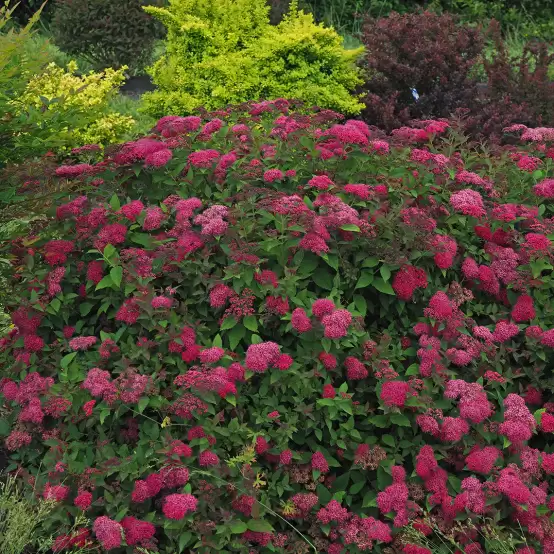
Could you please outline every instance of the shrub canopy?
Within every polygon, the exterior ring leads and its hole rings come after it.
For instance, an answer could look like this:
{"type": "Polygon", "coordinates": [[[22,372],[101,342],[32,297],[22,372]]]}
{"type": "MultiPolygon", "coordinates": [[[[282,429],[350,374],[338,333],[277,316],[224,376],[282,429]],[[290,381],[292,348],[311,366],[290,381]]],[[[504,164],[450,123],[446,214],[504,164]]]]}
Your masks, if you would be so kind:
{"type": "Polygon", "coordinates": [[[361,81],[355,62],[363,49],[347,50],[342,47],[342,38],[334,30],[315,24],[312,15],[299,11],[295,2],[291,4],[290,11],[279,25],[271,26],[269,20],[269,7],[259,0],[242,0],[231,3],[221,0],[171,0],[168,7],[145,7],[146,11],[161,21],[167,28],[166,52],[152,67],[150,71],[158,90],[144,96],[146,109],[154,115],[160,116],[168,114],[185,115],[202,106],[208,109],[219,109],[230,103],[237,103],[255,99],[296,98],[310,104],[352,113],[358,112],[362,105],[350,93],[361,81]]]}
{"type": "Polygon", "coordinates": [[[131,117],[110,110],[109,101],[117,94],[117,90],[124,80],[124,67],[118,70],[108,69],[103,72],[92,72],[83,76],[77,75],[78,65],[72,61],[65,70],[52,62],[40,72],[31,77],[24,91],[10,102],[16,113],[22,113],[30,107],[36,109],[42,108],[58,116],[62,130],[69,136],[64,146],[68,148],[91,144],[104,145],[120,141],[132,131],[136,121],[131,117]]]}
{"type": "Polygon", "coordinates": [[[552,301],[553,180],[544,177],[552,170],[554,129],[512,128],[524,141],[517,150],[488,152],[460,148],[461,138],[443,121],[423,121],[387,136],[325,110],[296,116],[287,101],[275,101],[200,116],[161,118],[155,134],[110,150],[99,164],[75,163],[57,168],[55,177],[77,192],[56,208],[49,223],[4,247],[15,271],[10,309],[15,329],[1,343],[3,413],[0,426],[14,468],[21,467],[38,493],[58,503],[47,529],[60,534],[54,549],[90,542],[131,554],[137,545],[167,554],[188,551],[296,551],[310,545],[317,551],[386,550],[392,541],[407,553],[448,537],[474,552],[523,541],[552,553],[550,482],[554,473],[552,379],[554,320],[552,301]],[[91,520],[91,526],[65,534],[82,509],[91,520]]]}

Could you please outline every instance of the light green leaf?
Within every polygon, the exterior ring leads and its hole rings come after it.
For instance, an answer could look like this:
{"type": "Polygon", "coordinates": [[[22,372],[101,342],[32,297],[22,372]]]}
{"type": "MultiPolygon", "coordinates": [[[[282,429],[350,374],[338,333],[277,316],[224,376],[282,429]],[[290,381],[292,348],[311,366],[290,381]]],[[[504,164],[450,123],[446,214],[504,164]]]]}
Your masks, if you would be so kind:
{"type": "Polygon", "coordinates": [[[375,278],[372,283],[372,286],[380,292],[384,294],[392,295],[396,295],[390,283],[388,283],[379,278],[375,278]]]}
{"type": "Polygon", "coordinates": [[[368,271],[363,271],[361,275],[356,284],[355,289],[364,288],[368,286],[372,283],[374,278],[372,273],[368,271]]]}
{"type": "Polygon", "coordinates": [[[258,329],[258,323],[256,317],[252,315],[250,315],[243,318],[243,324],[245,328],[255,333],[258,329]]]}
{"type": "Polygon", "coordinates": [[[357,225],[353,224],[346,224],[342,226],[341,225],[340,229],[346,231],[356,232],[360,232],[360,229],[357,225]]]}
{"type": "Polygon", "coordinates": [[[115,211],[119,211],[121,206],[120,203],[118,196],[115,193],[110,200],[110,207],[115,211]]]}
{"type": "Polygon", "coordinates": [[[225,318],[220,328],[221,331],[231,329],[237,324],[237,320],[232,316],[225,318]]]}
{"type": "Polygon", "coordinates": [[[362,267],[367,268],[371,268],[376,266],[379,264],[379,260],[378,259],[373,257],[368,257],[370,258],[365,259],[362,265],[362,267]]]}
{"type": "Polygon", "coordinates": [[[65,355],[62,359],[60,363],[62,369],[67,369],[72,360],[77,356],[77,352],[72,352],[72,353],[65,355]]]}
{"type": "Polygon", "coordinates": [[[390,421],[396,425],[401,426],[409,427],[411,425],[410,421],[406,415],[402,414],[391,414],[390,419],[390,421]]]}
{"type": "Polygon", "coordinates": [[[123,268],[120,266],[115,266],[117,267],[113,267],[110,271],[110,276],[112,280],[114,285],[118,288],[120,287],[122,279],[123,273],[123,268]]]}
{"type": "Polygon", "coordinates": [[[387,282],[389,279],[391,275],[391,272],[388,266],[386,265],[382,265],[380,268],[380,273],[383,279],[383,281],[387,282]]]}
{"type": "Polygon", "coordinates": [[[248,530],[248,527],[246,523],[242,521],[236,521],[232,523],[231,523],[229,527],[231,531],[231,533],[236,534],[241,534],[248,530]]]}
{"type": "Polygon", "coordinates": [[[270,532],[274,531],[272,525],[268,522],[264,520],[258,519],[253,519],[248,521],[247,525],[248,529],[253,531],[260,532],[270,532]]]}
{"type": "Polygon", "coordinates": [[[106,275],[96,286],[95,290],[99,290],[105,288],[111,287],[113,283],[112,279],[111,274],[110,275],[106,275]]]}
{"type": "Polygon", "coordinates": [[[235,350],[239,343],[245,335],[245,327],[241,324],[237,324],[239,325],[234,326],[231,331],[227,335],[229,341],[230,349],[235,350]]]}

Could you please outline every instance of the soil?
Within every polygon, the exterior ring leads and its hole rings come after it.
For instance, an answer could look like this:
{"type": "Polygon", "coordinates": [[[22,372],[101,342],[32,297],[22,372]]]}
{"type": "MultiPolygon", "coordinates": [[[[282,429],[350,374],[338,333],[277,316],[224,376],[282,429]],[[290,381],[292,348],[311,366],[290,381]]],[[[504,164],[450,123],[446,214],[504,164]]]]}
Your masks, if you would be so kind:
{"type": "Polygon", "coordinates": [[[146,75],[138,75],[140,76],[131,77],[127,79],[120,89],[121,93],[126,95],[135,97],[139,97],[146,92],[153,91],[156,87],[152,82],[150,77],[146,75]]]}
{"type": "Polygon", "coordinates": [[[0,475],[8,465],[9,463],[9,458],[7,453],[4,449],[0,448],[0,475]]]}

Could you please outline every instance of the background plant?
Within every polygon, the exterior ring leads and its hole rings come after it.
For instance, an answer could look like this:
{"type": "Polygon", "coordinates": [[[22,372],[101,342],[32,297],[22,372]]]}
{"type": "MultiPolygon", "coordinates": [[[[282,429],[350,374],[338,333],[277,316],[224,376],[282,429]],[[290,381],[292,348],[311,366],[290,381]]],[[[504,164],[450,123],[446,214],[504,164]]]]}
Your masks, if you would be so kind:
{"type": "Polygon", "coordinates": [[[366,90],[364,117],[371,122],[389,129],[400,126],[411,119],[430,117],[449,117],[458,107],[467,107],[477,95],[477,84],[471,74],[474,67],[480,59],[484,44],[483,35],[479,29],[457,24],[455,17],[449,14],[439,15],[427,11],[413,14],[393,14],[385,18],[367,20],[363,29],[363,42],[368,54],[363,58],[363,66],[369,78],[364,86],[366,90]]]}
{"type": "MultiPolygon", "coordinates": [[[[30,78],[23,93],[12,101],[17,115],[30,107],[37,109],[47,105],[47,111],[56,112],[64,119],[65,112],[77,114],[81,118],[80,126],[59,130],[70,134],[71,138],[66,147],[74,147],[86,144],[97,144],[101,146],[116,142],[132,131],[135,123],[133,118],[109,110],[109,103],[115,96],[124,79],[124,67],[118,70],[109,69],[99,73],[91,72],[84,76],[78,76],[76,62],[70,62],[66,70],[51,63],[44,70],[30,78]]],[[[71,122],[68,116],[67,123],[71,122]]]]}
{"type": "Polygon", "coordinates": [[[141,0],[123,0],[116,2],[105,0],[56,0],[51,27],[57,45],[68,54],[81,56],[90,62],[97,69],[129,67],[131,72],[142,70],[151,60],[155,40],[161,36],[161,27],[142,9],[144,4],[141,0]]]}
{"type": "Polygon", "coordinates": [[[0,483],[0,546],[5,554],[23,554],[31,547],[39,548],[36,552],[47,552],[52,544],[37,535],[37,529],[46,519],[54,506],[51,502],[42,501],[36,502],[26,496],[17,477],[6,475],[0,483]]]}
{"type": "Polygon", "coordinates": [[[270,26],[268,13],[269,7],[253,0],[243,0],[229,4],[223,1],[209,2],[202,0],[173,0],[167,8],[147,7],[146,11],[156,17],[167,27],[166,52],[152,67],[150,72],[158,89],[144,96],[145,108],[151,114],[161,116],[168,113],[185,114],[201,106],[210,109],[220,108],[227,104],[262,98],[269,99],[290,97],[351,113],[359,111],[361,105],[350,93],[360,81],[355,62],[362,50],[344,50],[340,36],[335,31],[315,24],[311,16],[299,11],[294,3],[285,19],[277,26],[270,26]]]}
{"type": "Polygon", "coordinates": [[[392,14],[385,18],[367,20],[364,29],[363,41],[367,51],[362,63],[366,73],[364,118],[368,123],[380,125],[389,130],[407,123],[412,118],[450,117],[454,114],[460,117],[467,133],[473,137],[499,140],[502,136],[502,129],[514,123],[536,126],[553,124],[551,109],[553,94],[551,80],[554,58],[547,43],[539,41],[524,42],[519,49],[505,39],[498,22],[493,21],[486,30],[460,23],[453,15],[423,12],[411,14],[392,14]],[[382,45],[383,36],[388,37],[382,45]]]}

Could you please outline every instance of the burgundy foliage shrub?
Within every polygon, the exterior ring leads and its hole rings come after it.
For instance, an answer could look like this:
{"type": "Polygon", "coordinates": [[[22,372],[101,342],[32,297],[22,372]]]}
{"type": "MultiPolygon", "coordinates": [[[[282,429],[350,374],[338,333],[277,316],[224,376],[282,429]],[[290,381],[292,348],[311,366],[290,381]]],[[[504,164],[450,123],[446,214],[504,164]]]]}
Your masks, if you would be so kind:
{"type": "Polygon", "coordinates": [[[345,121],[328,110],[295,116],[284,99],[193,117],[162,117],[153,134],[110,151],[100,163],[79,156],[55,172],[66,189],[88,185],[88,194],[71,194],[40,230],[3,247],[15,268],[10,310],[15,329],[1,341],[2,432],[12,465],[36,493],[57,503],[45,530],[56,534],[55,553],[86,544],[93,550],[131,554],[141,548],[168,554],[180,552],[305,552],[311,543],[317,552],[397,551],[423,553],[424,536],[453,531],[465,552],[485,552],[492,520],[502,539],[511,528],[538,552],[554,553],[554,449],[552,260],[554,232],[554,180],[546,177],[552,170],[554,129],[516,126],[508,130],[522,139],[518,147],[488,153],[457,150],[445,120],[433,120],[377,138],[361,121],[345,121]],[[70,530],[83,510],[91,524],[70,530]]]}
{"type": "Polygon", "coordinates": [[[377,19],[367,19],[364,25],[362,40],[366,49],[363,66],[367,73],[367,81],[364,89],[366,108],[363,114],[367,121],[390,130],[405,124],[412,119],[435,117],[448,117],[458,108],[466,108],[477,95],[477,83],[469,74],[483,51],[484,39],[481,29],[457,24],[454,15],[425,12],[406,14],[393,13],[388,17],[377,19]],[[413,89],[417,90],[418,99],[414,98],[413,89]]]}
{"type": "Polygon", "coordinates": [[[485,33],[480,28],[459,24],[453,16],[448,14],[440,15],[425,12],[414,14],[392,14],[386,18],[366,20],[363,37],[367,52],[364,62],[367,78],[364,90],[366,107],[362,115],[368,123],[382,126],[389,131],[406,124],[413,119],[442,118],[454,115],[460,120],[466,133],[475,138],[487,138],[498,141],[503,137],[503,128],[515,123],[531,126],[554,125],[554,86],[549,76],[549,68],[554,62],[554,54],[549,54],[549,45],[543,42],[533,41],[526,44],[521,55],[510,56],[498,22],[493,21],[485,33]],[[492,41],[494,45],[492,57],[483,56],[485,39],[492,41]],[[482,62],[485,76],[481,84],[475,67],[482,62]]]}
{"type": "Polygon", "coordinates": [[[516,122],[532,126],[554,125],[554,84],[549,75],[549,68],[554,62],[554,54],[549,54],[549,45],[543,42],[532,41],[525,44],[522,54],[515,57],[510,55],[502,38],[498,23],[493,22],[489,31],[495,45],[495,54],[492,60],[484,60],[484,66],[487,77],[487,105],[496,111],[496,117],[479,117],[483,135],[500,134],[502,127],[516,122]],[[497,123],[494,119],[501,119],[497,123]]]}

